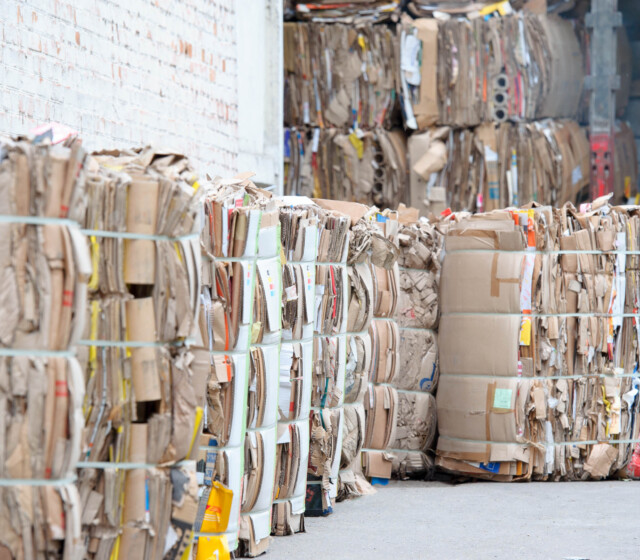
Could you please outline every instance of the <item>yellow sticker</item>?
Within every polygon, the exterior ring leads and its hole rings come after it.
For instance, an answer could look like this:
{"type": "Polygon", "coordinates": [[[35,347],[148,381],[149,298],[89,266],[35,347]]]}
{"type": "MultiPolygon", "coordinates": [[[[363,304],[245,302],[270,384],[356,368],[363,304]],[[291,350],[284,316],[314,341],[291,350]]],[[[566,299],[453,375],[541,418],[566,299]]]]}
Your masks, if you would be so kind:
{"type": "Polygon", "coordinates": [[[523,317],[521,321],[520,338],[520,346],[529,346],[531,342],[531,331],[532,327],[531,322],[531,317],[523,317]]]}
{"type": "Polygon", "coordinates": [[[358,43],[362,50],[365,51],[366,51],[366,45],[364,37],[362,34],[359,34],[358,37],[358,43]]]}
{"type": "Polygon", "coordinates": [[[626,199],[631,197],[631,177],[627,176],[625,176],[624,181],[624,189],[626,199]]]}
{"type": "Polygon", "coordinates": [[[349,136],[349,140],[356,150],[359,159],[362,159],[364,151],[364,145],[361,139],[353,132],[349,136]]]}
{"type": "Polygon", "coordinates": [[[261,322],[257,322],[252,323],[251,338],[252,343],[257,343],[260,334],[261,328],[261,322]]]}
{"type": "Polygon", "coordinates": [[[90,236],[91,255],[92,267],[92,274],[87,286],[88,290],[97,290],[99,286],[99,273],[100,251],[100,246],[95,236],[90,236]]]}

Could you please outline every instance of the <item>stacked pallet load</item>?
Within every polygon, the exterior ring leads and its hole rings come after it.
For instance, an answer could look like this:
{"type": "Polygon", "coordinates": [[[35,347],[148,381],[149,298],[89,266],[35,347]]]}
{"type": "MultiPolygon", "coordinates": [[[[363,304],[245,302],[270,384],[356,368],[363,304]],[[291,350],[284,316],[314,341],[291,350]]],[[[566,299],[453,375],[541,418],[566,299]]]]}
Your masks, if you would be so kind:
{"type": "Polygon", "coordinates": [[[286,193],[356,202],[383,207],[396,206],[405,197],[407,160],[407,143],[404,133],[398,130],[389,131],[381,128],[357,132],[332,129],[286,128],[285,136],[286,193]]]}
{"type": "Polygon", "coordinates": [[[354,203],[335,202],[324,201],[325,207],[339,208],[351,217],[351,223],[348,259],[349,295],[347,329],[347,362],[345,384],[345,397],[343,439],[338,499],[342,500],[372,493],[373,489],[363,474],[361,454],[365,439],[365,428],[366,422],[364,400],[367,393],[373,358],[371,337],[369,331],[373,317],[377,290],[374,265],[383,267],[393,260],[394,247],[382,234],[375,221],[379,209],[354,203]]]}
{"type": "MultiPolygon", "coordinates": [[[[277,224],[269,198],[250,181],[251,174],[243,174],[228,180],[217,178],[201,187],[204,192],[204,211],[200,241],[202,254],[202,291],[200,297],[201,309],[197,343],[206,349],[208,368],[204,430],[199,446],[198,471],[200,490],[199,508],[196,522],[197,558],[235,551],[238,546],[245,471],[245,450],[248,422],[262,423],[268,411],[255,411],[253,398],[260,399],[250,387],[252,373],[264,380],[263,373],[251,369],[253,335],[263,327],[269,333],[272,329],[272,323],[254,326],[254,304],[257,276],[257,262],[262,244],[268,241],[275,242],[274,229],[277,224]]],[[[249,531],[248,538],[256,540],[258,532],[251,533],[255,528],[250,516],[242,528],[249,531]]],[[[254,490],[261,487],[248,480],[254,490]]]]}
{"type": "MultiPolygon", "coordinates": [[[[456,17],[405,19],[399,32],[402,65],[400,75],[403,115],[407,128],[421,132],[411,136],[408,142],[410,177],[409,205],[420,209],[421,215],[438,214],[446,208],[483,212],[531,201],[558,206],[577,199],[588,184],[590,172],[590,149],[585,129],[577,123],[584,105],[584,57],[580,42],[571,22],[554,15],[514,12],[507,3],[475,7],[483,17],[478,17],[469,4],[451,8],[456,17]]],[[[408,7],[416,14],[431,15],[436,4],[415,2],[408,7]]]]}
{"type": "Polygon", "coordinates": [[[304,197],[284,197],[281,202],[280,215],[282,255],[282,340],[280,358],[276,468],[276,477],[272,517],[272,533],[278,536],[288,535],[304,531],[304,516],[310,435],[309,428],[313,370],[313,335],[315,323],[315,268],[318,232],[317,206],[309,199],[304,197]]]}
{"type": "Polygon", "coordinates": [[[240,526],[240,542],[239,555],[252,558],[265,552],[271,541],[271,514],[275,475],[280,360],[282,281],[279,211],[268,192],[254,190],[256,198],[260,198],[264,210],[261,214],[253,308],[253,322],[251,334],[250,371],[248,386],[246,431],[244,455],[244,472],[240,526]]]}
{"type": "Polygon", "coordinates": [[[427,477],[435,470],[432,456],[427,454],[435,440],[436,432],[436,409],[435,396],[438,379],[438,358],[437,329],[439,313],[439,285],[443,244],[443,237],[436,228],[425,219],[419,219],[417,210],[401,208],[399,212],[400,226],[398,234],[399,254],[399,285],[396,318],[400,333],[398,376],[391,380],[398,393],[398,416],[395,441],[389,444],[394,453],[393,474],[401,478],[416,477],[427,477]]]}
{"type": "Polygon", "coordinates": [[[91,273],[91,264],[85,240],[76,222],[81,221],[86,187],[83,169],[85,154],[78,139],[73,137],[54,145],[30,139],[0,139],[0,227],[2,231],[2,321],[0,358],[2,362],[2,449],[0,455],[0,556],[7,559],[40,558],[82,558],[86,552],[80,524],[82,503],[74,482],[77,462],[80,458],[83,429],[82,405],[86,389],[81,368],[74,356],[76,345],[83,331],[88,280],[91,273]]]}
{"type": "MultiPolygon", "coordinates": [[[[433,127],[411,136],[407,142],[410,174],[409,199],[411,206],[419,209],[422,215],[439,214],[448,207],[455,210],[488,211],[530,201],[557,206],[576,199],[589,183],[590,169],[590,147],[585,128],[580,127],[575,121],[546,119],[532,123],[485,123],[474,128],[456,129],[447,126],[433,127]]],[[[619,158],[620,168],[629,169],[628,176],[633,176],[633,163],[629,156],[619,158]]]]}
{"type": "Polygon", "coordinates": [[[409,129],[420,130],[439,123],[457,127],[473,127],[485,122],[528,121],[547,118],[576,118],[580,109],[584,79],[584,61],[580,43],[571,22],[554,15],[538,15],[525,12],[519,12],[501,17],[406,20],[400,33],[402,67],[400,79],[405,120],[409,129]]]}
{"type": "Polygon", "coordinates": [[[334,211],[318,208],[318,239],[315,282],[315,317],[310,425],[310,444],[305,512],[309,516],[329,515],[332,511],[337,495],[344,417],[343,411],[347,348],[346,330],[347,326],[348,280],[346,266],[350,220],[347,215],[334,211]]]}
{"type": "Polygon", "coordinates": [[[517,210],[502,210],[463,218],[450,226],[445,239],[446,256],[442,272],[441,315],[439,332],[440,378],[437,399],[439,437],[437,447],[437,465],[463,475],[500,480],[577,480],[611,477],[629,462],[638,435],[638,334],[635,327],[637,291],[638,208],[610,208],[605,198],[577,210],[569,204],[559,209],[535,206],[517,210]],[[465,352],[460,351],[460,341],[465,340],[465,352]]]}
{"type": "Polygon", "coordinates": [[[198,235],[194,232],[200,201],[197,181],[186,157],[148,148],[141,150],[113,151],[94,154],[87,168],[86,211],[82,218],[89,238],[93,272],[89,281],[88,316],[80,356],[85,372],[87,391],[84,407],[86,437],[78,484],[82,505],[82,526],[89,558],[180,557],[192,544],[198,497],[195,462],[202,421],[207,370],[196,359],[197,351],[188,347],[189,338],[195,333],[200,285],[198,235]]]}
{"type": "MultiPolygon", "coordinates": [[[[401,130],[392,130],[394,123],[400,124],[397,104],[398,44],[394,26],[383,26],[360,23],[355,25],[307,23],[284,23],[285,97],[285,193],[321,198],[354,201],[369,205],[395,206],[403,199],[406,180],[406,140],[401,130]]],[[[351,6],[355,11],[361,7],[359,3],[351,6]]]]}
{"type": "Polygon", "coordinates": [[[397,262],[398,252],[397,245],[398,217],[397,212],[386,210],[375,214],[374,220],[383,237],[390,242],[389,246],[393,248],[386,256],[385,261],[374,266],[374,280],[376,284],[376,296],[374,304],[374,316],[369,330],[372,344],[372,364],[367,393],[365,397],[365,411],[366,415],[365,440],[362,452],[362,463],[365,476],[375,479],[391,479],[393,454],[387,450],[396,438],[396,432],[398,405],[398,394],[391,381],[398,375],[399,361],[399,331],[395,317],[398,298],[399,275],[397,262]]]}

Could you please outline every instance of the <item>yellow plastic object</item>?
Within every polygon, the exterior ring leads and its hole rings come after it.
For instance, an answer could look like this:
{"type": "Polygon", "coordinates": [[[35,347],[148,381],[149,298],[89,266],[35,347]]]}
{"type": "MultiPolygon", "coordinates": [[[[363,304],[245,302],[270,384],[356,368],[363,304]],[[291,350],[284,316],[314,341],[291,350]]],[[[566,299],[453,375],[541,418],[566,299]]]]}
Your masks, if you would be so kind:
{"type": "Polygon", "coordinates": [[[230,560],[230,554],[228,542],[226,535],[220,535],[222,536],[208,537],[198,537],[197,547],[196,560],[230,560]]]}
{"type": "Polygon", "coordinates": [[[495,11],[499,12],[502,17],[510,13],[510,9],[511,7],[508,0],[502,0],[502,1],[491,4],[481,9],[479,12],[480,15],[483,16],[490,14],[495,11]]]}
{"type": "Polygon", "coordinates": [[[233,496],[233,492],[225,487],[217,481],[213,481],[205,511],[200,532],[205,533],[221,533],[227,530],[233,496]]]}

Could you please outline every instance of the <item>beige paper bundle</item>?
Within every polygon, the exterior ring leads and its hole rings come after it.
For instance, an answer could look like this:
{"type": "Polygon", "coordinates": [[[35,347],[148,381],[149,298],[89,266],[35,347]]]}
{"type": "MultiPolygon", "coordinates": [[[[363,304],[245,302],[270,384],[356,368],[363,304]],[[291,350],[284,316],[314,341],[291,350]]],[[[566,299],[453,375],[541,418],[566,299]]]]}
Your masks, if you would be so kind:
{"type": "Polygon", "coordinates": [[[82,206],[85,189],[83,166],[85,156],[78,139],[73,136],[55,146],[28,140],[0,139],[0,212],[2,216],[0,252],[0,310],[4,319],[0,334],[4,354],[0,361],[4,388],[0,401],[3,416],[0,452],[0,523],[3,528],[0,555],[9,559],[44,557],[58,559],[81,557],[85,553],[79,527],[80,499],[73,484],[83,430],[82,407],[85,389],[81,370],[73,354],[83,328],[87,281],[92,271],[84,237],[73,220],[82,206]]]}

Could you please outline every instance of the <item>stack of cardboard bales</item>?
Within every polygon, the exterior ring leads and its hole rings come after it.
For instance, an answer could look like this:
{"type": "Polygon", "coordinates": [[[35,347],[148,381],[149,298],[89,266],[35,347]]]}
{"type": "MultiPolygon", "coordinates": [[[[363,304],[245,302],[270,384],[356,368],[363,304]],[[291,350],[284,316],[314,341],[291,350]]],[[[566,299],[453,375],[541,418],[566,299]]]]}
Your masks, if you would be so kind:
{"type": "MultiPolygon", "coordinates": [[[[448,206],[456,210],[487,211],[534,200],[546,204],[559,205],[576,199],[590,179],[589,146],[585,129],[572,119],[578,119],[583,102],[584,62],[580,43],[571,23],[556,16],[519,12],[499,17],[490,17],[405,20],[400,33],[402,66],[400,73],[405,124],[410,128],[422,132],[411,136],[408,142],[411,191],[408,201],[424,215],[437,214],[448,206]]],[[[468,6],[460,6],[461,14],[469,12],[468,6]]]]}
{"type": "Polygon", "coordinates": [[[255,190],[255,196],[263,201],[264,208],[260,218],[253,310],[247,404],[247,415],[240,529],[240,555],[253,557],[265,552],[271,541],[271,513],[275,478],[280,362],[282,279],[279,210],[270,198],[270,193],[255,190]]]}
{"type": "Polygon", "coordinates": [[[580,107],[585,71],[580,43],[571,22],[554,15],[537,15],[520,12],[503,17],[406,20],[401,32],[401,50],[402,54],[401,85],[406,123],[411,129],[421,129],[438,123],[458,127],[470,127],[486,122],[527,121],[546,118],[576,118],[580,107]]]}
{"type": "Polygon", "coordinates": [[[397,262],[397,241],[398,221],[397,212],[387,211],[376,213],[375,221],[383,237],[388,240],[393,248],[385,262],[374,267],[374,279],[376,283],[376,297],[374,305],[374,316],[370,328],[370,333],[372,344],[372,362],[370,382],[365,400],[366,423],[365,432],[365,441],[362,456],[364,474],[369,477],[379,479],[387,479],[391,478],[392,460],[392,453],[386,451],[395,439],[397,419],[398,394],[392,382],[397,375],[399,364],[399,332],[395,317],[398,294],[399,276],[397,262]]]}
{"type": "Polygon", "coordinates": [[[348,282],[346,263],[347,258],[350,220],[347,215],[335,211],[318,208],[318,241],[315,282],[316,288],[315,302],[316,306],[313,357],[313,374],[310,421],[310,441],[309,464],[307,479],[306,515],[317,516],[331,513],[337,496],[339,467],[341,458],[342,436],[344,418],[343,411],[347,348],[346,330],[347,326],[348,282]]]}
{"type": "Polygon", "coordinates": [[[82,372],[74,353],[84,325],[87,287],[91,266],[85,239],[75,222],[81,221],[85,192],[83,166],[85,155],[78,140],[74,138],[53,146],[34,143],[28,140],[1,138],[0,143],[0,227],[2,231],[2,297],[0,305],[3,319],[1,332],[2,394],[0,401],[2,412],[2,449],[0,455],[0,556],[7,558],[80,558],[86,553],[80,525],[81,501],[74,483],[76,466],[79,459],[84,425],[82,411],[85,388],[82,372]]]}
{"type": "Polygon", "coordinates": [[[270,498],[272,479],[269,474],[275,454],[275,371],[262,362],[262,350],[269,350],[279,339],[279,319],[267,316],[267,296],[258,298],[263,307],[255,303],[256,290],[271,290],[268,271],[255,272],[265,262],[273,264],[275,275],[279,274],[279,262],[272,263],[277,239],[277,211],[268,194],[255,187],[249,179],[252,174],[243,174],[229,180],[218,179],[201,187],[205,191],[203,227],[200,239],[203,257],[201,307],[198,344],[205,348],[208,367],[204,429],[199,448],[200,503],[196,525],[198,554],[205,556],[237,549],[240,529],[244,545],[249,552],[268,544],[270,498]],[[261,338],[273,343],[262,348],[251,344],[261,338]],[[243,480],[250,492],[245,499],[242,493],[243,480]],[[264,404],[264,408],[258,409],[258,403],[264,404]]]}
{"type": "Polygon", "coordinates": [[[343,424],[338,496],[339,500],[371,493],[372,489],[364,477],[361,466],[361,451],[364,444],[365,425],[364,397],[367,390],[372,358],[372,345],[368,330],[373,316],[376,290],[372,261],[385,255],[384,246],[377,243],[381,238],[379,231],[373,222],[373,217],[378,210],[361,204],[326,200],[316,200],[319,205],[328,210],[339,210],[349,216],[349,248],[347,260],[348,289],[347,294],[347,343],[344,391],[344,420],[343,424]],[[374,247],[378,250],[377,255],[373,253],[374,247]]]}
{"type": "Polygon", "coordinates": [[[440,379],[437,399],[439,436],[436,463],[449,471],[494,480],[602,478],[614,474],[628,463],[638,432],[638,405],[637,388],[638,336],[636,328],[637,255],[624,253],[638,250],[637,209],[612,209],[603,199],[578,211],[570,205],[555,210],[548,207],[532,207],[519,210],[504,210],[466,217],[451,225],[446,237],[446,256],[443,266],[440,332],[440,379]]]}
{"type": "Polygon", "coordinates": [[[281,536],[304,531],[304,519],[307,473],[309,458],[309,420],[311,400],[313,369],[313,334],[315,326],[316,296],[315,267],[318,233],[317,207],[312,201],[304,197],[288,197],[283,199],[280,209],[281,240],[283,252],[282,291],[282,341],[280,357],[276,475],[272,520],[272,533],[281,536]]]}
{"type": "Polygon", "coordinates": [[[345,131],[338,129],[324,129],[286,128],[285,136],[286,193],[356,202],[383,207],[395,207],[406,196],[406,161],[407,143],[403,132],[396,130],[390,131],[380,128],[368,131],[345,131]]]}
{"type": "MultiPolygon", "coordinates": [[[[284,28],[285,88],[285,149],[286,176],[285,193],[358,202],[369,205],[395,206],[403,199],[406,180],[406,142],[403,132],[393,129],[397,114],[398,44],[394,26],[376,26],[369,23],[356,25],[307,23],[286,23],[284,28]]],[[[359,3],[351,6],[356,11],[359,3]]]]}
{"type": "Polygon", "coordinates": [[[86,424],[83,457],[80,467],[78,486],[82,502],[82,525],[89,558],[117,557],[178,555],[191,546],[198,499],[195,462],[202,424],[206,370],[185,343],[195,332],[199,292],[199,250],[194,227],[200,204],[199,186],[185,156],[146,149],[95,153],[88,168],[84,224],[89,237],[93,272],[89,281],[90,294],[81,360],[86,374],[87,394],[84,406],[86,424]]]}
{"type": "MultiPolygon", "coordinates": [[[[409,198],[412,206],[418,208],[423,216],[432,213],[437,215],[446,208],[487,211],[533,200],[545,204],[558,205],[574,200],[589,183],[590,169],[590,147],[585,130],[574,121],[546,119],[532,123],[486,123],[473,128],[455,129],[446,126],[434,127],[411,136],[408,142],[408,156],[410,168],[409,198]]],[[[621,165],[628,160],[621,156],[619,161],[621,165]]]]}
{"type": "Polygon", "coordinates": [[[399,398],[398,417],[395,441],[391,443],[394,453],[393,473],[402,478],[413,476],[429,476],[433,471],[433,459],[426,453],[434,443],[436,432],[436,416],[435,395],[438,379],[438,358],[437,329],[439,313],[439,286],[443,238],[435,226],[423,219],[419,221],[416,209],[401,209],[398,238],[399,250],[399,285],[396,318],[400,332],[399,358],[400,364],[397,375],[392,381],[397,390],[399,398]]]}

